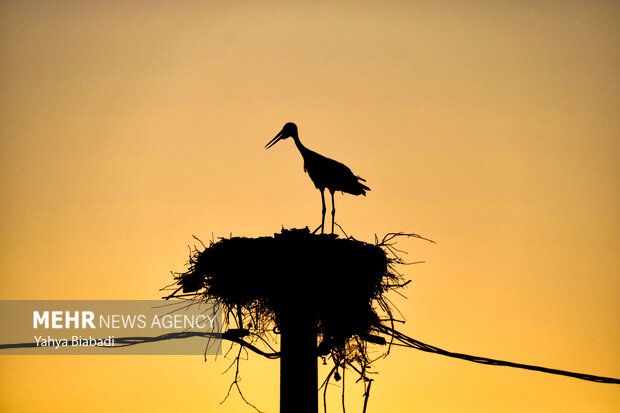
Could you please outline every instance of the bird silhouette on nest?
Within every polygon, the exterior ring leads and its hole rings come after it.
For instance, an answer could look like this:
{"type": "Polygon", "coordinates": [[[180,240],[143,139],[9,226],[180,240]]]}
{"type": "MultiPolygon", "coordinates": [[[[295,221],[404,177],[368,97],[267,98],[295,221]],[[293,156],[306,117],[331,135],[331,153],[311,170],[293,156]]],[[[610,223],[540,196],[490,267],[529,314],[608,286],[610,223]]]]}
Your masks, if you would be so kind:
{"type": "Polygon", "coordinates": [[[304,171],[307,172],[315,186],[321,192],[322,204],[322,218],[321,225],[312,232],[315,233],[320,228],[322,234],[324,231],[324,226],[326,207],[324,193],[325,187],[330,191],[332,202],[332,233],[334,232],[335,212],[334,193],[337,191],[354,195],[366,195],[366,191],[371,189],[361,182],[367,182],[362,178],[353,174],[351,170],[345,165],[332,159],[323,156],[303,146],[299,138],[297,127],[294,123],[289,122],[285,124],[281,131],[270,141],[264,146],[267,150],[281,140],[289,138],[293,139],[304,161],[304,171]]]}

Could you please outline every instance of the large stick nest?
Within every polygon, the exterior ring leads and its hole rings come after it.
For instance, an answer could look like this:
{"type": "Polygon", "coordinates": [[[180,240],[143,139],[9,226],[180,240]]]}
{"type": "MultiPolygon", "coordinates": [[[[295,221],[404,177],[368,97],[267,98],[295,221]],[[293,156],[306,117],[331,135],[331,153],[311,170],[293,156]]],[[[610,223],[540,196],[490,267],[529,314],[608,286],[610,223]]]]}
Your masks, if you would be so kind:
{"type": "Polygon", "coordinates": [[[176,279],[185,294],[221,301],[227,323],[262,335],[280,324],[280,311],[283,307],[290,310],[292,302],[310,313],[316,322],[318,335],[323,339],[319,351],[324,355],[336,350],[341,353],[355,337],[355,348],[360,348],[359,340],[382,341],[372,335],[374,328],[386,320],[391,321],[391,311],[383,296],[390,289],[404,285],[401,277],[391,265],[401,260],[395,255],[388,257],[391,245],[384,241],[371,244],[351,238],[339,238],[334,235],[315,235],[304,229],[283,230],[272,237],[247,238],[235,237],[220,239],[201,250],[194,248],[191,254],[188,271],[176,274],[176,279]]]}

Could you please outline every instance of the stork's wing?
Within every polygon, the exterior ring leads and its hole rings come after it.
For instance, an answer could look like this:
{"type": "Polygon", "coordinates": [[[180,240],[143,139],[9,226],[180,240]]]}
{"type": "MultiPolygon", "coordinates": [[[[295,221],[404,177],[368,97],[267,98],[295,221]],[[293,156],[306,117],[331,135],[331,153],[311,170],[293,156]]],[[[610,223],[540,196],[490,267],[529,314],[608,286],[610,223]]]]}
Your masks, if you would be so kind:
{"type": "Polygon", "coordinates": [[[371,189],[359,182],[360,180],[365,182],[365,180],[355,175],[346,165],[334,160],[313,152],[309,160],[305,160],[305,166],[311,178],[317,187],[325,187],[333,191],[340,191],[349,193],[355,195],[365,195],[366,191],[371,189]]]}

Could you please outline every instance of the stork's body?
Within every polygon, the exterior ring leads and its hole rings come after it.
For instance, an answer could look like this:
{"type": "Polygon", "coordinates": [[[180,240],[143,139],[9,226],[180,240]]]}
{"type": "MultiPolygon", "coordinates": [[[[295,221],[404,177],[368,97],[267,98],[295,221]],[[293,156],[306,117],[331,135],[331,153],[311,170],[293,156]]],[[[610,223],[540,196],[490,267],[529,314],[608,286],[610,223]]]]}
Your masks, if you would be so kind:
{"type": "Polygon", "coordinates": [[[332,159],[323,156],[303,146],[298,136],[297,128],[294,123],[286,123],[283,128],[282,131],[267,144],[266,148],[270,147],[280,140],[292,137],[304,161],[304,171],[307,172],[316,188],[320,190],[322,199],[322,216],[321,231],[323,233],[326,208],[324,195],[324,191],[327,187],[331,195],[332,203],[332,234],[334,230],[335,207],[334,198],[334,193],[337,191],[345,192],[354,195],[364,195],[371,189],[361,183],[366,181],[362,178],[353,174],[351,170],[345,165],[332,159]]]}

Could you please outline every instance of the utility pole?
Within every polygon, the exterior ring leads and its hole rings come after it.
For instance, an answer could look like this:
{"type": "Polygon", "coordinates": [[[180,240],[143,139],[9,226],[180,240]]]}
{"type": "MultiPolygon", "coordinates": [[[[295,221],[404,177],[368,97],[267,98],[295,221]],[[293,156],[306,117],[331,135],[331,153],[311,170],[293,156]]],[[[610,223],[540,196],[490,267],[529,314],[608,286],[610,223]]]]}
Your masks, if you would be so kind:
{"type": "Polygon", "coordinates": [[[313,306],[306,300],[290,296],[280,308],[277,316],[280,322],[281,353],[280,364],[280,413],[318,413],[318,384],[317,361],[317,343],[316,320],[312,310],[313,306]]]}

